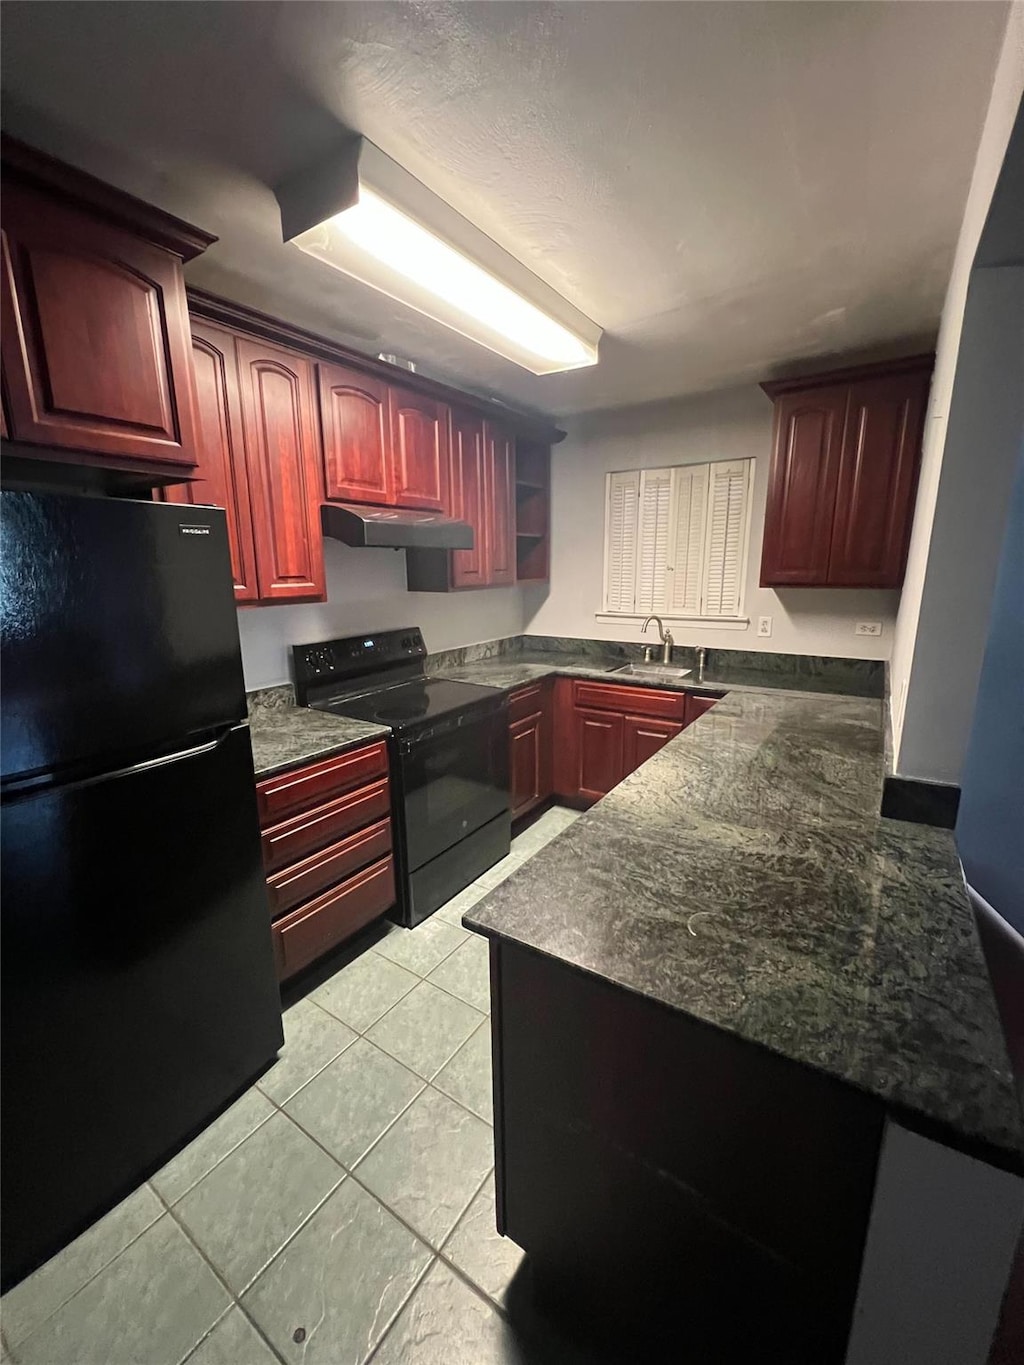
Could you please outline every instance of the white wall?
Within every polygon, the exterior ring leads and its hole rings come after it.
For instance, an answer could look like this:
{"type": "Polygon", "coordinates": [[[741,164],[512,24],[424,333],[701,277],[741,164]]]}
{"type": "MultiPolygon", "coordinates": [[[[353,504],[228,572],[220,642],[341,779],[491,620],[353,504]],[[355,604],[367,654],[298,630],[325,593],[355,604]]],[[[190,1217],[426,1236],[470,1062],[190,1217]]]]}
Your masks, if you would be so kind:
{"type": "MultiPolygon", "coordinates": [[[[894,751],[897,770],[908,775],[956,782],[962,761],[980,666],[980,649],[957,678],[957,695],[952,695],[952,679],[942,684],[950,700],[946,716],[954,715],[953,729],[947,736],[939,733],[924,673],[919,670],[912,708],[910,702],[910,681],[915,658],[926,577],[944,551],[939,537],[932,544],[953,388],[972,267],[1024,86],[1024,4],[1012,4],[980,143],[942,315],[924,444],[920,481],[906,575],[893,642],[890,679],[893,702],[894,751]],[[908,750],[902,742],[909,712],[917,711],[917,738],[908,750]]],[[[996,555],[1000,538],[988,523],[979,521],[970,528],[978,543],[994,541],[996,555]]],[[[969,477],[980,477],[977,463],[969,477]]],[[[933,676],[931,686],[941,682],[933,676]]]]}
{"type": "Polygon", "coordinates": [[[608,471],[751,457],[755,459],[754,499],[744,605],[751,624],[742,630],[672,624],[677,643],[731,649],[888,659],[899,596],[895,591],[832,589],[762,589],[758,585],[772,433],[772,402],[754,385],[681,400],[587,415],[570,422],[567,440],[552,452],[552,559],[550,588],[525,590],[527,629],[531,633],[614,639],[639,639],[639,622],[602,622],[595,619],[602,606],[605,475],[608,471]],[[881,621],[881,638],[854,635],[856,621],[881,621]],[[760,639],[756,634],[758,616],[773,617],[772,637],[760,639]]]}
{"type": "Polygon", "coordinates": [[[292,644],[307,643],[369,631],[418,625],[422,628],[428,649],[433,651],[521,633],[523,626],[522,588],[504,588],[448,594],[410,593],[406,590],[404,551],[352,548],[330,539],[325,541],[328,601],[322,604],[245,608],[238,610],[245,688],[252,690],[289,681],[289,649],[292,644]]]}

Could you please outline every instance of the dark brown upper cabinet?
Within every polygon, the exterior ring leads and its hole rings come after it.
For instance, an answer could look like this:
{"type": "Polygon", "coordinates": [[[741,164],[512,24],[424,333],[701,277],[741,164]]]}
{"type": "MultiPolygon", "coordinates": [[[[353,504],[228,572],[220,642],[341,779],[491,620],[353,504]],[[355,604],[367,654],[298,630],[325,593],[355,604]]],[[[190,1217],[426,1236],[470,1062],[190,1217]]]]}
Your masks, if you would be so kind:
{"type": "Polygon", "coordinates": [[[382,505],[394,504],[395,482],[392,471],[388,386],[383,381],[340,366],[321,364],[319,368],[319,391],[324,450],[325,490],[328,499],[382,505]]]}
{"type": "Polygon", "coordinates": [[[389,387],[390,434],[392,446],[393,500],[397,506],[447,512],[449,483],[449,407],[432,397],[412,390],[389,387]]]}
{"type": "Polygon", "coordinates": [[[514,522],[515,512],[515,443],[510,434],[464,409],[451,409],[449,495],[450,515],[471,525],[475,537],[472,550],[407,550],[407,582],[412,591],[440,591],[513,585],[516,579],[514,522]]]}
{"type": "Polygon", "coordinates": [[[775,401],[774,439],[762,554],[761,585],[766,587],[817,586],[895,588],[902,583],[912,522],[924,419],[933,357],[927,356],[876,366],[866,366],[805,379],[766,383],[762,387],[775,401]]]}
{"type": "Polygon", "coordinates": [[[245,456],[235,337],[231,332],[197,320],[193,324],[193,365],[196,389],[197,447],[198,462],[192,480],[163,489],[159,496],[166,501],[188,504],[212,504],[225,508],[235,595],[237,602],[252,603],[259,599],[255,543],[245,456]]]}
{"type": "Polygon", "coordinates": [[[488,583],[488,490],[485,465],[484,426],[482,419],[453,409],[451,423],[450,507],[452,516],[471,525],[474,532],[473,549],[453,551],[450,557],[450,585],[455,588],[483,587],[488,583]]]}
{"type": "Polygon", "coordinates": [[[516,458],[514,437],[487,421],[484,425],[485,511],[488,583],[492,586],[513,585],[516,580],[515,520],[515,480],[516,458]]]}
{"type": "Polygon", "coordinates": [[[10,440],[32,446],[34,458],[92,464],[153,477],[153,482],[193,468],[196,462],[195,411],[191,372],[191,341],[181,265],[216,239],[12,140],[3,139],[2,354],[10,440]]]}
{"type": "Polygon", "coordinates": [[[311,600],[325,597],[326,587],[319,509],[321,500],[320,449],[316,419],[313,363],[308,358],[259,340],[241,337],[236,340],[242,418],[253,523],[259,596],[261,601],[311,600]]]}

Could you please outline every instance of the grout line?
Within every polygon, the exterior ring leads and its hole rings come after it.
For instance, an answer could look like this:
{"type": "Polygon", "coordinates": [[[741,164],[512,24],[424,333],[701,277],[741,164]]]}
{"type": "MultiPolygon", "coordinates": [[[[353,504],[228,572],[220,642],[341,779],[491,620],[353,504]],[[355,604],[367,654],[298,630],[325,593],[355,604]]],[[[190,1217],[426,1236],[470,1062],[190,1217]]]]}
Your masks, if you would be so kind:
{"type": "MultiPolygon", "coordinates": [[[[197,1241],[191,1231],[176,1214],[173,1206],[169,1206],[161,1199],[165,1204],[167,1212],[192,1247],[211,1270],[228,1294],[232,1304],[238,1307],[260,1337],[265,1343],[275,1359],[287,1365],[283,1358],[270,1341],[260,1326],[254,1319],[241,1301],[241,1297],[232,1287],[221,1272],[218,1267],[197,1241]]],[[[297,1233],[341,1186],[347,1176],[343,1169],[343,1178],[303,1221],[288,1238],[284,1244],[249,1283],[243,1293],[250,1288],[291,1241],[297,1233]]],[[[191,1355],[205,1337],[192,1348],[191,1355]]],[[[179,1365],[184,1365],[188,1358],[187,1355],[179,1365]]],[[[216,1322],[221,1322],[224,1314],[216,1322]]]]}
{"type": "MultiPolygon", "coordinates": [[[[15,1347],[4,1337],[5,1348],[14,1365],[17,1365],[16,1350],[66,1307],[75,1298],[105,1271],[145,1234],[158,1223],[164,1214],[160,1213],[72,1292],[50,1313],[37,1324],[15,1347]]],[[[149,1189],[160,1204],[166,1209],[164,1202],[154,1187],[146,1180],[104,1215],[78,1236],[83,1237],[104,1218],[117,1211],[144,1186],[149,1189]]],[[[33,1272],[34,1274],[48,1266],[64,1254],[80,1238],[76,1238],[33,1272]]],[[[30,1280],[31,1275],[24,1278],[16,1288],[30,1280]]]]}

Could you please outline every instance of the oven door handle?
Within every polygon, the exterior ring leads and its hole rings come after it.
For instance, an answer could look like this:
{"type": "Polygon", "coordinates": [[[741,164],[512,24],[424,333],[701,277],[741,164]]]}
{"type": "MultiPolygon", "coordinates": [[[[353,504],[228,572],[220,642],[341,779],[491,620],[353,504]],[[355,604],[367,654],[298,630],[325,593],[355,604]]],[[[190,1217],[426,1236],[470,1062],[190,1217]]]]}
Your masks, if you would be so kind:
{"type": "Polygon", "coordinates": [[[500,720],[507,709],[507,699],[503,698],[499,704],[482,711],[473,711],[462,713],[439,722],[425,730],[420,730],[414,735],[400,739],[398,743],[399,753],[404,754],[412,752],[436,739],[456,733],[473,725],[500,720]]]}

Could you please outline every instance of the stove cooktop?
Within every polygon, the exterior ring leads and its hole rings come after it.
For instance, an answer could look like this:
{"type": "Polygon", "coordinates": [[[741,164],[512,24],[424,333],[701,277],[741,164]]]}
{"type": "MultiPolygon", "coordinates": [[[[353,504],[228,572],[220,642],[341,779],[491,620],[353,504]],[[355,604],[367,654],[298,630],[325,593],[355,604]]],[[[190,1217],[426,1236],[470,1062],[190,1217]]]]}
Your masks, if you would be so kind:
{"type": "Polygon", "coordinates": [[[313,704],[313,708],[334,714],[390,726],[396,731],[431,722],[480,702],[498,699],[502,694],[501,689],[436,678],[417,678],[360,694],[327,698],[313,704]]]}

